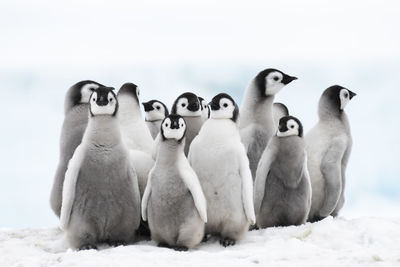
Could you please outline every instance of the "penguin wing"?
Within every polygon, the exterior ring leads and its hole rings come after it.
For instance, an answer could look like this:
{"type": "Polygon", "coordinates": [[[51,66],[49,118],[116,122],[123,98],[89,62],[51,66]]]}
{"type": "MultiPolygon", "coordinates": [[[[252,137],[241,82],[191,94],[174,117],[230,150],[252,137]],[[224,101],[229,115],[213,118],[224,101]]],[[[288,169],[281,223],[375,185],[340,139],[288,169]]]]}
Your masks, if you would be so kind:
{"type": "Polygon", "coordinates": [[[263,153],[261,157],[257,168],[255,181],[254,188],[254,202],[255,212],[259,214],[264,197],[266,181],[268,175],[270,170],[271,165],[275,158],[276,157],[277,147],[273,141],[275,137],[273,137],[267,146],[263,153]]]}
{"type": "Polygon", "coordinates": [[[147,211],[148,201],[150,197],[151,193],[151,180],[152,174],[154,170],[154,166],[150,171],[148,176],[147,183],[142,199],[141,206],[142,217],[144,221],[147,221],[147,211]]]}
{"type": "Polygon", "coordinates": [[[195,205],[202,220],[203,220],[206,224],[207,220],[206,199],[202,190],[198,177],[190,165],[186,157],[182,154],[178,160],[179,172],[182,177],[185,184],[188,188],[192,195],[195,205]]]}
{"type": "Polygon", "coordinates": [[[141,215],[140,212],[141,208],[140,197],[140,193],[138,181],[138,177],[135,169],[132,163],[128,171],[128,176],[132,183],[132,187],[134,200],[134,205],[137,207],[135,207],[138,213],[136,214],[135,218],[137,218],[136,225],[137,228],[135,229],[139,228],[140,223],[140,219],[141,215]]]}
{"type": "Polygon", "coordinates": [[[60,220],[60,228],[64,230],[68,227],[69,222],[73,204],[75,198],[75,194],[76,184],[78,179],[81,166],[83,159],[85,155],[85,146],[81,143],[76,149],[71,159],[68,164],[68,167],[66,171],[63,185],[62,198],[62,202],[60,220]]]}
{"type": "Polygon", "coordinates": [[[255,217],[253,197],[253,182],[252,175],[250,170],[248,157],[244,146],[241,143],[239,150],[239,170],[242,181],[242,193],[243,207],[247,218],[251,225],[254,225],[256,220],[255,217]]]}
{"type": "Polygon", "coordinates": [[[341,165],[342,160],[344,153],[346,149],[346,139],[343,137],[338,137],[333,139],[328,149],[322,159],[320,169],[325,181],[325,196],[323,204],[318,214],[322,217],[326,217],[330,215],[334,210],[339,200],[341,194],[342,188],[341,165]]]}
{"type": "Polygon", "coordinates": [[[154,140],[154,144],[152,150],[151,155],[154,161],[156,160],[157,155],[158,145],[160,141],[161,137],[161,135],[159,132],[154,140]]]}

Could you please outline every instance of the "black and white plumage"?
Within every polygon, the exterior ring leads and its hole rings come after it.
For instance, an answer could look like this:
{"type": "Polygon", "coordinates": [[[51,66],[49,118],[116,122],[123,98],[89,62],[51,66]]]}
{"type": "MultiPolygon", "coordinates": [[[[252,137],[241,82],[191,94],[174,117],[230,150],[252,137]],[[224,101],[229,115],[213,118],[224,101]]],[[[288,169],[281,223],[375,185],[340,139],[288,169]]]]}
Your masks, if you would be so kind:
{"type": "Polygon", "coordinates": [[[210,116],[210,107],[209,107],[207,102],[204,98],[200,97],[198,97],[200,102],[200,106],[202,111],[202,115],[201,115],[203,119],[203,121],[206,121],[210,116]]]}
{"type": "Polygon", "coordinates": [[[176,114],[182,116],[185,120],[186,124],[185,147],[184,151],[186,156],[187,155],[192,141],[198,134],[203,124],[202,113],[199,98],[195,94],[190,92],[187,92],[180,95],[175,101],[173,105],[171,110],[171,114],[176,114]]]}
{"type": "Polygon", "coordinates": [[[153,138],[154,139],[156,138],[160,130],[161,124],[161,123],[164,119],[169,113],[168,109],[165,104],[158,100],[151,100],[147,102],[142,102],[143,108],[144,106],[145,116],[145,120],[153,138]]]}
{"type": "Polygon", "coordinates": [[[151,238],[160,245],[169,247],[179,250],[186,250],[200,243],[204,234],[204,223],[207,222],[206,201],[197,176],[193,170],[184,154],[184,150],[186,126],[184,119],[178,115],[169,115],[163,120],[161,128],[161,138],[158,143],[156,162],[150,173],[148,183],[143,197],[142,208],[142,216],[144,220],[148,220],[151,233],[151,238]]]}
{"type": "Polygon", "coordinates": [[[207,200],[207,213],[208,221],[206,225],[206,234],[212,234],[219,235],[221,244],[225,246],[233,245],[238,240],[248,231],[249,225],[255,223],[255,218],[253,202],[253,184],[248,160],[245,149],[240,139],[240,135],[236,124],[239,114],[239,110],[234,100],[228,94],[219,94],[213,98],[210,104],[211,112],[211,116],[204,124],[199,133],[193,141],[189,153],[188,159],[198,176],[207,200]]]}
{"type": "Polygon", "coordinates": [[[309,216],[309,221],[316,221],[324,218],[330,215],[336,216],[344,204],[345,174],[352,147],[352,139],[349,120],[344,110],[349,101],[357,94],[339,85],[335,85],[326,89],[320,98],[318,110],[319,121],[307,134],[305,138],[308,157],[308,167],[311,179],[313,193],[311,210],[309,216]]]}
{"type": "Polygon", "coordinates": [[[61,213],[60,220],[61,228],[66,231],[68,241],[73,248],[81,249],[94,248],[100,243],[107,243],[111,245],[117,245],[133,242],[140,222],[140,194],[135,169],[130,158],[129,151],[122,140],[117,116],[118,112],[118,99],[110,87],[98,87],[91,96],[89,121],[82,142],[76,150],[68,165],[63,188],[61,213]]]}
{"type": "Polygon", "coordinates": [[[60,216],[60,212],[62,201],[62,193],[65,174],[67,168],[68,162],[71,158],[77,146],[81,143],[83,135],[87,125],[88,117],[89,98],[93,91],[102,85],[94,81],[86,80],[77,83],[70,87],[66,95],[64,105],[64,120],[61,132],[60,143],[60,152],[59,161],[54,179],[50,200],[51,208],[57,216],[60,216]]]}
{"type": "Polygon", "coordinates": [[[261,228],[279,226],[299,225],[305,223],[308,217],[311,205],[311,186],[309,174],[307,168],[307,158],[303,136],[303,128],[301,123],[297,118],[290,116],[286,116],[280,119],[277,134],[271,138],[259,162],[256,174],[255,185],[254,201],[256,216],[257,226],[261,228]]]}
{"type": "Polygon", "coordinates": [[[273,103],[275,95],[285,86],[297,78],[286,74],[276,69],[267,69],[260,72],[251,82],[245,92],[241,108],[241,115],[239,123],[240,132],[242,140],[246,148],[248,157],[250,162],[250,168],[252,172],[253,180],[255,177],[258,162],[269,140],[276,132],[276,126],[273,115],[273,103]]]}

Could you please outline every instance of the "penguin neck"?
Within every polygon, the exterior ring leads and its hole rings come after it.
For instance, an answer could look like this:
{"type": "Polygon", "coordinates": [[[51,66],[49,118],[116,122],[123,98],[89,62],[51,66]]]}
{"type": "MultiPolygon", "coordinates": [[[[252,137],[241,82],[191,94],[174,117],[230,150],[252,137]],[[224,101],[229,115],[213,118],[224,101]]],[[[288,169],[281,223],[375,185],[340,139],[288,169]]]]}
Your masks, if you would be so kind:
{"type": "Polygon", "coordinates": [[[180,153],[184,155],[185,139],[185,138],[179,143],[174,139],[170,139],[162,140],[159,142],[156,162],[158,163],[165,164],[171,164],[169,165],[176,163],[176,156],[180,154],[180,153]]]}
{"type": "Polygon", "coordinates": [[[243,101],[242,106],[240,110],[240,128],[243,128],[252,123],[255,123],[265,125],[270,125],[274,124],[273,119],[273,104],[275,96],[274,95],[264,96],[260,96],[260,92],[253,80],[247,89],[243,101]]]}
{"type": "Polygon", "coordinates": [[[349,125],[348,118],[344,110],[340,110],[340,109],[325,101],[321,100],[319,104],[318,112],[319,120],[322,121],[339,121],[346,125],[347,126],[349,125]]]}
{"type": "Polygon", "coordinates": [[[67,115],[68,113],[73,112],[76,114],[81,114],[88,117],[89,105],[88,103],[82,103],[74,106],[70,106],[66,107],[65,112],[64,114],[67,115]]]}
{"type": "Polygon", "coordinates": [[[118,99],[119,103],[119,118],[124,124],[127,123],[131,123],[139,121],[142,121],[142,119],[140,107],[138,102],[133,97],[124,95],[120,95],[118,99]]]}
{"type": "Polygon", "coordinates": [[[240,141],[240,137],[237,125],[235,122],[230,119],[219,119],[209,118],[203,125],[199,132],[199,136],[203,136],[208,139],[208,142],[224,142],[229,139],[233,139],[238,138],[240,141]],[[208,137],[213,137],[209,139],[208,137]]]}
{"type": "Polygon", "coordinates": [[[117,118],[109,115],[99,115],[90,117],[86,131],[83,140],[88,143],[96,145],[100,145],[110,147],[121,143],[121,135],[119,126],[117,118]]]}

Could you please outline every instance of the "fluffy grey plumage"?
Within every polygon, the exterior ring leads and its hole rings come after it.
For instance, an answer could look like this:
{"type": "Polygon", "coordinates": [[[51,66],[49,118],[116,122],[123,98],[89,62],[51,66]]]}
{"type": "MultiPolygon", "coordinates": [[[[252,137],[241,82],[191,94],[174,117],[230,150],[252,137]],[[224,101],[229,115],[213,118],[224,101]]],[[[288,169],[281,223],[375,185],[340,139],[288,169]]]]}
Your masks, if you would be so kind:
{"type": "Polygon", "coordinates": [[[88,106],[89,98],[93,90],[103,85],[93,81],[88,80],[77,83],[71,87],[69,89],[66,94],[64,106],[64,112],[65,116],[61,131],[60,144],[60,152],[59,161],[54,179],[53,185],[50,198],[50,204],[52,209],[57,216],[60,216],[60,212],[62,201],[62,194],[64,178],[68,162],[71,158],[77,146],[81,143],[83,135],[87,125],[88,119],[88,106]]]}
{"type": "Polygon", "coordinates": [[[316,221],[324,218],[330,215],[336,216],[344,203],[345,174],[352,146],[352,139],[348,117],[344,111],[345,106],[355,94],[347,89],[336,85],[325,90],[320,99],[318,112],[319,120],[306,136],[306,148],[308,156],[308,167],[311,179],[313,193],[311,210],[309,216],[309,221],[316,221]]]}
{"type": "MultiPolygon", "coordinates": [[[[297,225],[305,223],[307,219],[311,204],[311,187],[309,175],[307,169],[305,143],[302,137],[302,131],[298,130],[295,134],[280,137],[276,136],[272,137],[260,160],[256,175],[255,186],[255,207],[257,226],[263,228],[267,227],[280,226],[297,225]]],[[[282,119],[281,124],[288,122],[282,119]]],[[[290,131],[287,128],[282,131],[290,131]]]]}
{"type": "Polygon", "coordinates": [[[102,88],[98,88],[94,94],[98,93],[97,98],[93,97],[96,104],[92,103],[91,108],[92,113],[82,143],[77,149],[69,164],[65,180],[63,192],[63,205],[61,211],[61,224],[67,233],[67,238],[71,246],[78,249],[95,248],[97,244],[105,242],[111,245],[117,245],[133,242],[140,222],[140,196],[136,174],[131,162],[128,150],[122,142],[118,119],[113,115],[117,108],[116,97],[111,91],[104,89],[108,96],[103,98],[99,95],[102,88]],[[112,101],[106,100],[112,98],[112,101]]]}

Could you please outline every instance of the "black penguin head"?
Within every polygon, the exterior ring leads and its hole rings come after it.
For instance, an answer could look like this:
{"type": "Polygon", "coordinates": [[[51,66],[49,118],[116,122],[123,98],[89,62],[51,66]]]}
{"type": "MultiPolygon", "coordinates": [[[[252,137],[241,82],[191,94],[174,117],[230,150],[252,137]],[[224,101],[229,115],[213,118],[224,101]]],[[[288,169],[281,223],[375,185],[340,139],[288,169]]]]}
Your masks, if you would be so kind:
{"type": "Polygon", "coordinates": [[[100,87],[96,89],[95,89],[90,98],[90,108],[89,108],[91,116],[105,115],[109,115],[114,116],[117,114],[118,110],[118,103],[116,94],[113,92],[114,88],[110,87],[100,87]]]}
{"type": "Polygon", "coordinates": [[[277,135],[278,137],[295,136],[303,137],[303,127],[301,123],[296,117],[290,116],[285,116],[285,117],[280,118],[279,123],[277,135]]]}
{"type": "Polygon", "coordinates": [[[124,95],[125,96],[129,96],[133,97],[136,101],[138,103],[139,103],[139,99],[140,91],[137,85],[136,85],[132,83],[126,83],[122,85],[122,86],[118,92],[118,96],[124,95]]]}
{"type": "Polygon", "coordinates": [[[163,120],[169,113],[168,109],[165,105],[165,104],[160,101],[156,100],[152,100],[147,102],[142,102],[145,112],[145,117],[146,121],[154,121],[163,120]]]}
{"type": "Polygon", "coordinates": [[[343,112],[343,111],[349,102],[356,94],[348,89],[343,87],[339,85],[333,85],[325,90],[322,95],[320,101],[320,108],[326,108],[336,112],[339,113],[343,112]]]}
{"type": "Polygon", "coordinates": [[[208,119],[210,116],[210,109],[205,99],[201,97],[198,97],[199,99],[200,104],[202,112],[202,118],[204,119],[208,119]]]}
{"type": "Polygon", "coordinates": [[[70,87],[67,93],[66,101],[65,104],[65,108],[68,109],[80,104],[85,104],[89,103],[89,101],[90,97],[94,90],[98,88],[103,86],[103,85],[91,80],[85,80],[77,83],[70,87]]]}
{"type": "Polygon", "coordinates": [[[161,128],[160,133],[161,131],[162,140],[164,141],[167,139],[175,139],[179,144],[182,141],[185,135],[186,129],[186,123],[182,116],[174,114],[170,114],[163,120],[161,124],[161,128]]]}
{"type": "Polygon", "coordinates": [[[192,117],[197,117],[202,115],[199,99],[195,94],[190,92],[186,92],[179,96],[175,101],[173,105],[171,110],[171,114],[177,114],[181,116],[192,117]]]}
{"type": "Polygon", "coordinates": [[[220,93],[213,98],[209,105],[211,109],[211,113],[210,117],[214,119],[230,119],[236,122],[239,115],[239,109],[237,105],[231,96],[225,93],[220,93]]]}
{"type": "Polygon", "coordinates": [[[297,79],[297,77],[291,76],[288,75],[276,69],[271,68],[261,71],[255,78],[255,82],[257,89],[258,89],[261,96],[270,96],[274,95],[280,91],[284,86],[297,79]]]}

